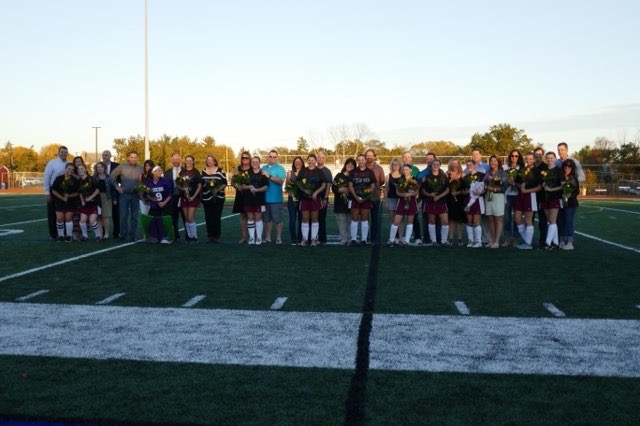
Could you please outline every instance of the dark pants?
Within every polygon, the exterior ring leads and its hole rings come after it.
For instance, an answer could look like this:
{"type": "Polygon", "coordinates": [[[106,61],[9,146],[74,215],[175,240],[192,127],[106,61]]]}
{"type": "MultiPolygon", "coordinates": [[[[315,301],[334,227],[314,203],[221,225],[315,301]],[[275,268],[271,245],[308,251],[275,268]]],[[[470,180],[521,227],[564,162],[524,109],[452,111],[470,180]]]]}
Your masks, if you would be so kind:
{"type": "Polygon", "coordinates": [[[202,202],[204,208],[205,218],[207,233],[208,238],[219,239],[221,235],[221,217],[224,206],[224,200],[216,199],[214,201],[202,202]]]}
{"type": "Polygon", "coordinates": [[[153,217],[149,225],[149,233],[150,237],[155,239],[160,240],[167,238],[162,217],[166,209],[150,209],[149,215],[153,217]]]}
{"type": "MultiPolygon", "coordinates": [[[[182,216],[183,226],[185,222],[184,215],[181,208],[178,205],[179,199],[179,195],[174,195],[171,203],[172,207],[171,212],[172,223],[174,230],[175,239],[178,240],[180,237],[178,226],[178,218],[182,216]]],[[[185,239],[186,237],[186,230],[185,232],[185,239]]]]}
{"type": "Polygon", "coordinates": [[[419,219],[421,215],[419,213],[414,216],[413,223],[413,233],[414,239],[421,239],[421,230],[420,221],[419,219]]]}
{"type": "Polygon", "coordinates": [[[299,201],[294,201],[292,197],[289,197],[287,203],[289,222],[288,222],[291,241],[293,243],[298,243],[300,240],[299,219],[298,221],[299,209],[299,201]]]}
{"type": "Polygon", "coordinates": [[[325,243],[327,242],[326,219],[327,217],[328,201],[327,204],[319,210],[319,214],[318,219],[319,224],[318,239],[320,243],[325,243]]]}
{"type": "Polygon", "coordinates": [[[50,238],[55,240],[58,236],[56,226],[56,214],[53,200],[49,201],[51,202],[47,202],[47,213],[48,227],[50,238]]]}
{"type": "MultiPolygon", "coordinates": [[[[120,220],[119,203],[115,205],[112,205],[112,216],[113,230],[112,237],[115,238],[119,238],[120,234],[120,220]]],[[[118,200],[118,196],[116,194],[116,200],[118,200]]],[[[113,200],[109,200],[109,202],[113,203],[113,200]]]]}
{"type": "Polygon", "coordinates": [[[539,245],[542,247],[545,247],[548,226],[548,222],[544,211],[545,210],[541,209],[537,211],[538,218],[539,240],[539,245]]]}

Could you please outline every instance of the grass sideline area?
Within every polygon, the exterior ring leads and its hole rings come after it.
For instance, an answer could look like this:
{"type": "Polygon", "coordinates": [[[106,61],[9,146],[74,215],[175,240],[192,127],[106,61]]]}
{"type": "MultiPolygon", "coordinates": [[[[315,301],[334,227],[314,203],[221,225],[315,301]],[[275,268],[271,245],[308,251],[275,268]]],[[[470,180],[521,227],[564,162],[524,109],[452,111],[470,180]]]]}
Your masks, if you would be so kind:
{"type": "MultiPolygon", "coordinates": [[[[0,303],[93,306],[111,295],[125,293],[108,305],[134,309],[179,309],[196,295],[205,296],[193,309],[253,313],[363,314],[363,307],[372,307],[372,329],[376,332],[376,315],[417,315],[437,318],[462,315],[455,302],[463,302],[473,317],[536,319],[556,318],[544,305],[550,303],[571,319],[640,322],[640,289],[636,283],[636,267],[640,254],[640,203],[635,200],[582,200],[576,219],[576,250],[572,252],[467,249],[459,246],[451,249],[323,246],[317,248],[289,246],[285,212],[284,246],[239,246],[239,222],[227,206],[224,213],[222,244],[170,245],[123,244],[115,242],[58,244],[47,240],[44,200],[41,195],[7,195],[0,197],[0,303]],[[271,310],[275,299],[287,297],[280,309],[271,310]],[[48,291],[23,302],[16,300],[43,290],[48,291]],[[379,250],[379,257],[372,263],[374,250],[379,250]]],[[[354,377],[361,381],[363,420],[365,424],[567,424],[640,424],[640,378],[595,375],[487,374],[421,371],[358,370],[355,360],[352,369],[223,363],[173,362],[5,354],[0,348],[0,420],[61,421],[68,423],[265,424],[348,424],[348,402],[354,387],[354,377]]],[[[319,320],[308,325],[309,337],[326,329],[328,325],[319,320]]],[[[263,323],[264,337],[285,332],[263,323]]],[[[333,216],[328,213],[328,234],[337,234],[333,216]]],[[[9,329],[0,330],[0,345],[11,338],[9,329]]],[[[388,235],[388,218],[383,215],[381,237],[388,235]]],[[[359,340],[351,330],[354,353],[359,340]]],[[[53,339],[65,339],[65,327],[53,339]]],[[[560,351],[569,343],[558,342],[560,351]]],[[[204,222],[200,210],[196,222],[204,222]]]]}

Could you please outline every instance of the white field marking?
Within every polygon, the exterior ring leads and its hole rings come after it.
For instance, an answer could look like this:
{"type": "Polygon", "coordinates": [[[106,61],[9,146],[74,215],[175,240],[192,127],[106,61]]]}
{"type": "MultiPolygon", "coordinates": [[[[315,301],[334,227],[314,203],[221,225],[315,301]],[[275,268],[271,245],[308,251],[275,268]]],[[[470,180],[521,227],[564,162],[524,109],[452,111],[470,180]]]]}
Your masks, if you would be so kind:
{"type": "Polygon", "coordinates": [[[27,295],[16,299],[16,301],[25,301],[36,297],[49,292],[49,290],[43,289],[27,295]]]}
{"type": "Polygon", "coordinates": [[[46,218],[44,219],[39,219],[26,221],[10,223],[6,224],[0,224],[0,227],[10,226],[17,225],[28,224],[40,222],[48,220],[46,218]]]}
{"type": "Polygon", "coordinates": [[[548,303],[543,303],[544,308],[547,310],[556,317],[562,318],[566,317],[566,314],[559,309],[554,305],[554,304],[546,302],[548,303]]]}
{"type": "Polygon", "coordinates": [[[616,211],[630,214],[639,215],[640,215],[640,212],[636,211],[632,211],[620,209],[613,208],[607,207],[599,207],[606,210],[616,211]]]}
{"type": "Polygon", "coordinates": [[[8,210],[21,209],[29,207],[42,207],[46,206],[46,202],[42,204],[20,205],[16,206],[4,206],[0,207],[1,210],[8,210]]]}
{"type": "Polygon", "coordinates": [[[621,244],[606,240],[587,234],[578,231],[574,231],[575,234],[578,235],[604,243],[610,245],[618,247],[623,249],[632,251],[638,253],[640,253],[640,249],[635,248],[627,246],[621,244]]]}
{"type": "Polygon", "coordinates": [[[637,307],[636,308],[640,309],[640,304],[635,306],[637,307]]]}
{"type": "Polygon", "coordinates": [[[612,220],[616,220],[618,219],[614,216],[609,216],[608,219],[612,220]]]}
{"type": "Polygon", "coordinates": [[[125,293],[116,293],[98,302],[96,302],[96,305],[104,305],[108,304],[117,299],[122,297],[127,294],[125,293]]]}
{"type": "MultiPolygon", "coordinates": [[[[137,360],[167,362],[353,369],[361,314],[333,313],[224,310],[35,304],[29,303],[0,303],[0,355],[47,356],[68,358],[137,360]]],[[[525,318],[375,314],[370,345],[370,367],[379,370],[392,370],[505,374],[535,374],[640,378],[640,320],[525,318]]]]}
{"type": "Polygon", "coordinates": [[[270,308],[272,310],[280,310],[283,306],[285,302],[286,302],[288,298],[286,297],[278,297],[273,303],[270,308]]]}
{"type": "Polygon", "coordinates": [[[469,309],[463,301],[455,301],[454,304],[461,315],[470,315],[470,311],[469,309]]]}
{"type": "Polygon", "coordinates": [[[204,295],[199,295],[192,298],[181,306],[184,308],[191,307],[195,305],[207,297],[204,295]]]}
{"type": "MultiPolygon", "coordinates": [[[[137,243],[135,242],[131,242],[127,243],[121,244],[112,247],[88,253],[49,264],[17,273],[1,277],[0,278],[0,282],[30,274],[31,273],[38,272],[42,270],[61,265],[100,254],[126,247],[137,243]]],[[[238,215],[237,213],[230,215],[220,218],[223,220],[238,215]]],[[[199,226],[205,223],[203,222],[197,225],[199,226]]]]}
{"type": "Polygon", "coordinates": [[[0,229],[0,237],[6,237],[4,236],[19,234],[24,233],[24,230],[18,229],[0,229]]]}

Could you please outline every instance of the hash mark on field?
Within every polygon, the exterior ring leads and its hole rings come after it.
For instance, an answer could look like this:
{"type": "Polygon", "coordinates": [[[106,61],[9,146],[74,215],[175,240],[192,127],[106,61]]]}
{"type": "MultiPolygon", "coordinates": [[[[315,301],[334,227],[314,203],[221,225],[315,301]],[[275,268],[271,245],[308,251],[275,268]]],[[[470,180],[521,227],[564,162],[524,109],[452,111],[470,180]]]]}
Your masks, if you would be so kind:
{"type": "Polygon", "coordinates": [[[104,299],[96,303],[96,305],[103,305],[108,304],[117,299],[125,295],[127,293],[117,293],[104,299]]]}
{"type": "Polygon", "coordinates": [[[181,306],[185,308],[191,307],[198,303],[207,297],[204,295],[199,295],[192,298],[184,304],[181,306]]]}
{"type": "Polygon", "coordinates": [[[284,304],[287,300],[289,298],[285,297],[278,297],[273,303],[270,308],[272,310],[277,310],[281,309],[284,304]]]}
{"type": "Polygon", "coordinates": [[[554,304],[550,303],[543,303],[543,306],[551,313],[555,316],[558,317],[566,317],[566,314],[557,308],[554,304]]]}
{"type": "Polygon", "coordinates": [[[27,295],[16,299],[16,301],[25,301],[38,296],[49,292],[49,290],[43,289],[27,295]]]}
{"type": "Polygon", "coordinates": [[[470,311],[469,309],[463,301],[455,301],[454,304],[461,315],[470,315],[470,311]]]}

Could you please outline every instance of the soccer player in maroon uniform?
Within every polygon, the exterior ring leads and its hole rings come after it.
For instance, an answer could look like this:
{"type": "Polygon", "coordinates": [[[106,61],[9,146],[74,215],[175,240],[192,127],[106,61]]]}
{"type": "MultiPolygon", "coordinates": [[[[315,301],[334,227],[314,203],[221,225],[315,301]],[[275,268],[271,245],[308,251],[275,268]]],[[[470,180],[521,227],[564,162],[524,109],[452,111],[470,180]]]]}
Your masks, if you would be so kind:
{"type": "Polygon", "coordinates": [[[315,154],[311,153],[307,159],[307,166],[300,171],[297,178],[296,183],[300,189],[298,192],[300,200],[300,209],[302,213],[301,231],[302,235],[301,246],[306,246],[309,235],[309,231],[311,228],[311,246],[316,246],[319,229],[319,212],[322,207],[322,200],[327,186],[331,182],[325,182],[323,172],[317,168],[317,159],[315,154]],[[311,227],[308,225],[311,220],[311,227]]]}
{"type": "Polygon", "coordinates": [[[467,160],[466,163],[468,174],[462,180],[462,191],[465,195],[465,211],[467,215],[467,223],[466,227],[468,244],[467,242],[467,247],[479,248],[482,247],[481,238],[482,234],[481,221],[481,216],[485,211],[484,200],[482,196],[478,196],[476,200],[469,206],[471,199],[471,187],[474,182],[482,182],[485,173],[476,170],[476,166],[473,160],[467,160]]]}
{"type": "Polygon", "coordinates": [[[53,200],[56,217],[57,241],[59,242],[63,241],[72,242],[73,224],[73,214],[76,209],[78,192],[78,181],[73,176],[75,169],[74,163],[67,163],[65,167],[64,174],[56,177],[51,187],[51,193],[53,200]]]}
{"type": "Polygon", "coordinates": [[[80,216],[79,225],[81,233],[80,241],[88,241],[88,235],[87,220],[94,233],[96,242],[100,242],[102,238],[102,230],[97,221],[98,213],[98,203],[100,195],[100,191],[94,179],[88,175],[85,166],[78,166],[77,170],[79,178],[79,188],[78,188],[80,203],[80,216]]]}
{"type": "Polygon", "coordinates": [[[446,198],[449,193],[449,183],[447,175],[441,169],[441,161],[436,158],[431,165],[431,174],[425,178],[421,188],[421,193],[425,198],[424,211],[428,216],[428,230],[430,241],[427,246],[437,246],[436,225],[436,216],[439,217],[441,224],[441,245],[444,247],[450,247],[448,240],[449,225],[448,224],[448,214],[446,198]]]}
{"type": "Polygon", "coordinates": [[[520,190],[514,206],[514,219],[518,230],[523,240],[517,247],[519,249],[532,249],[532,240],[534,231],[533,222],[533,218],[534,212],[538,211],[537,195],[535,194],[542,189],[540,170],[535,165],[534,153],[528,153],[525,157],[525,167],[522,172],[518,177],[516,181],[520,186],[520,190]]]}
{"type": "Polygon", "coordinates": [[[395,192],[398,201],[393,212],[392,223],[390,227],[389,239],[387,245],[392,247],[400,225],[404,217],[407,217],[407,222],[404,239],[399,242],[399,246],[408,246],[413,230],[413,220],[418,210],[417,203],[417,198],[419,190],[419,186],[417,180],[412,176],[412,164],[404,164],[402,167],[402,176],[398,179],[397,183],[391,183],[395,188],[395,192]]]}
{"type": "Polygon", "coordinates": [[[268,190],[269,180],[262,172],[260,165],[260,157],[254,156],[250,161],[251,168],[249,170],[249,185],[241,185],[243,209],[247,216],[248,244],[253,245],[261,245],[262,241],[263,229],[262,212],[265,205],[265,192],[268,190]]]}
{"type": "Polygon", "coordinates": [[[180,171],[179,176],[181,183],[179,186],[181,194],[180,206],[183,212],[185,220],[185,225],[187,236],[187,243],[197,243],[197,229],[195,221],[195,213],[197,208],[200,204],[200,194],[202,186],[200,173],[194,166],[196,161],[192,155],[186,155],[184,162],[184,168],[180,171]]]}
{"type": "Polygon", "coordinates": [[[546,161],[549,169],[540,173],[544,175],[543,181],[544,201],[541,205],[545,212],[548,221],[547,234],[545,244],[545,250],[558,248],[558,231],[557,220],[560,207],[560,202],[562,186],[562,171],[560,167],[556,167],[556,154],[549,151],[546,155],[546,161]]]}
{"type": "Polygon", "coordinates": [[[361,244],[367,244],[369,225],[369,212],[372,207],[372,200],[377,180],[374,172],[366,164],[366,157],[361,153],[356,159],[358,167],[352,171],[349,177],[349,186],[352,197],[351,214],[351,244],[356,246],[357,240],[358,222],[361,226],[361,244]]]}

